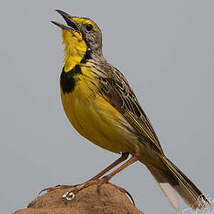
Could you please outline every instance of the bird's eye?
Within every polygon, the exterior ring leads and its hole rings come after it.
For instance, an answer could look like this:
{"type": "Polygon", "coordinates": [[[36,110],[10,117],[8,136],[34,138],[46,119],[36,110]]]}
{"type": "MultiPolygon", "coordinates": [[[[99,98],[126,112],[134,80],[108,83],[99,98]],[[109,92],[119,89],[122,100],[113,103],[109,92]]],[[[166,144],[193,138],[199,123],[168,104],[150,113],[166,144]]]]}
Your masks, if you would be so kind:
{"type": "Polygon", "coordinates": [[[86,30],[89,31],[91,31],[93,28],[92,24],[87,24],[86,26],[86,30]]]}

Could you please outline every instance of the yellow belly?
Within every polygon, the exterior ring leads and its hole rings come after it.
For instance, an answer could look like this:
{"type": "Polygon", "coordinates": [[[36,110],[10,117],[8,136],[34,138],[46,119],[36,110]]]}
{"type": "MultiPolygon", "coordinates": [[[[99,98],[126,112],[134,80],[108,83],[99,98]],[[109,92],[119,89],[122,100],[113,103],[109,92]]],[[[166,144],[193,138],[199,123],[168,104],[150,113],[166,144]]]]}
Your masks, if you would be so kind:
{"type": "Polygon", "coordinates": [[[127,152],[131,153],[135,151],[134,145],[134,141],[136,141],[136,137],[129,132],[123,125],[129,126],[126,121],[120,113],[110,104],[101,96],[99,95],[95,86],[88,81],[83,79],[78,81],[74,89],[71,93],[64,93],[61,89],[61,97],[63,106],[66,114],[71,123],[78,132],[83,136],[92,142],[101,147],[110,151],[117,153],[123,152],[127,152]]]}

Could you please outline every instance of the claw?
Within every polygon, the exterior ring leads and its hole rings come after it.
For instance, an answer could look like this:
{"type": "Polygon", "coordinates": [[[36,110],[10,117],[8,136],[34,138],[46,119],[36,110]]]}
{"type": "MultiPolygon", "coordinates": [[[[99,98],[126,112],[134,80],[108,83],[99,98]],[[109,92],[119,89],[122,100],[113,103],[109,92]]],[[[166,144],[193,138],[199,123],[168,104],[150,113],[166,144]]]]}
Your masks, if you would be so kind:
{"type": "MultiPolygon", "coordinates": [[[[117,188],[120,192],[127,194],[133,204],[135,205],[134,199],[133,198],[131,194],[125,189],[114,184],[110,183],[112,185],[117,188]]],[[[98,185],[98,187],[99,187],[99,186],[98,185]]]]}
{"type": "MultiPolygon", "coordinates": [[[[116,187],[118,189],[120,189],[118,190],[126,194],[127,194],[133,204],[135,205],[135,204],[134,200],[132,196],[128,191],[121,187],[117,186],[113,184],[110,184],[116,187]]],[[[110,180],[106,177],[108,176],[106,176],[102,178],[101,182],[98,183],[97,189],[98,193],[100,193],[100,189],[101,185],[109,183],[108,180],[110,180]]]]}
{"type": "Polygon", "coordinates": [[[66,185],[57,185],[54,187],[50,187],[43,189],[39,192],[39,195],[44,192],[46,191],[49,192],[59,189],[65,189],[73,187],[74,187],[76,186],[66,185]]]}
{"type": "Polygon", "coordinates": [[[41,190],[38,194],[39,195],[44,192],[47,191],[48,193],[48,190],[52,187],[47,187],[49,188],[45,188],[41,190]]]}
{"type": "Polygon", "coordinates": [[[41,190],[38,195],[39,195],[44,192],[46,191],[49,192],[54,190],[62,186],[63,185],[57,185],[54,187],[48,187],[41,190]]]}
{"type": "Polygon", "coordinates": [[[135,207],[135,202],[132,196],[128,191],[124,189],[125,191],[125,192],[131,200],[131,201],[135,207]]]}

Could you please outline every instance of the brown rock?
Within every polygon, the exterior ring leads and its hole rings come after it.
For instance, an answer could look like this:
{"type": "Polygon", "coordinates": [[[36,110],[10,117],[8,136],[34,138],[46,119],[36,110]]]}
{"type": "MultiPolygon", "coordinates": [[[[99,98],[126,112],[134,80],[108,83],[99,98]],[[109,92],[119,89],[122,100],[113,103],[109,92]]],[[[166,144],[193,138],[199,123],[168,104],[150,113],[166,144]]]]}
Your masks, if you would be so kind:
{"type": "Polygon", "coordinates": [[[76,194],[75,198],[70,201],[67,201],[61,197],[66,192],[71,190],[71,188],[66,189],[62,190],[58,189],[47,193],[41,196],[39,196],[29,204],[27,208],[16,211],[14,214],[142,214],[142,212],[136,208],[126,195],[117,189],[116,186],[109,184],[104,184],[100,186],[99,190],[98,192],[97,185],[93,185],[86,188],[82,190],[76,194]]]}

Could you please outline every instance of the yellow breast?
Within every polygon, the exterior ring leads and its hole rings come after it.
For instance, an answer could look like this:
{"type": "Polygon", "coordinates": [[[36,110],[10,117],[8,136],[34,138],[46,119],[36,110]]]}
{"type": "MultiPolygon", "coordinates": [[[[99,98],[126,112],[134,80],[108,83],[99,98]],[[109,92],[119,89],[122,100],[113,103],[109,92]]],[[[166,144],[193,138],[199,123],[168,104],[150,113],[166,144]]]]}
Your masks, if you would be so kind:
{"type": "Polygon", "coordinates": [[[76,130],[83,136],[92,142],[101,147],[116,153],[125,152],[132,152],[133,148],[130,148],[130,141],[135,140],[135,137],[130,134],[127,129],[124,128],[124,125],[129,126],[121,114],[103,97],[98,93],[97,88],[97,82],[93,80],[93,76],[87,70],[87,75],[84,74],[84,68],[83,73],[75,77],[77,79],[74,90],[70,93],[64,93],[61,88],[61,97],[63,106],[66,114],[68,118],[76,130]]]}

